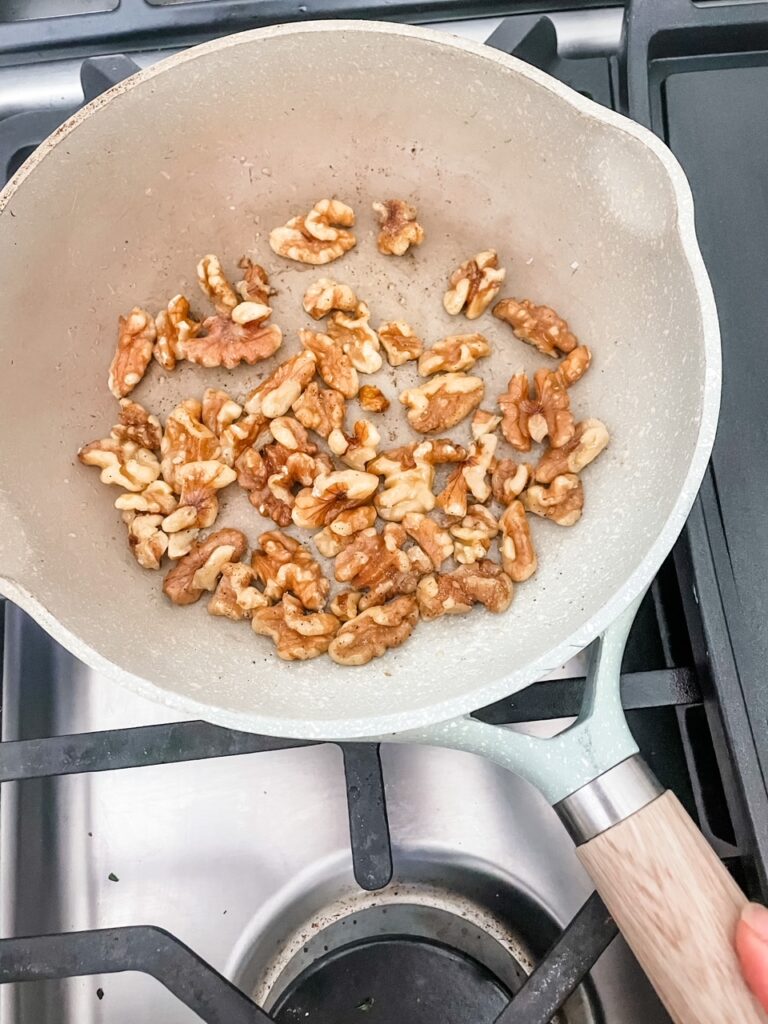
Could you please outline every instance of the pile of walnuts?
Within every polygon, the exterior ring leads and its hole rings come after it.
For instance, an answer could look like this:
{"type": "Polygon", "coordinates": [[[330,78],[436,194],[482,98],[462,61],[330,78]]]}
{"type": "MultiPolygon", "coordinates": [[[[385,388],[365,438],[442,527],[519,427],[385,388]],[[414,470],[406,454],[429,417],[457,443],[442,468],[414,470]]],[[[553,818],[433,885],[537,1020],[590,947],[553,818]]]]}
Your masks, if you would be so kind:
{"type": "MultiPolygon", "coordinates": [[[[182,359],[208,368],[253,365],[277,353],[284,334],[271,320],[269,276],[263,267],[243,257],[241,280],[232,285],[215,254],[205,256],[197,266],[198,284],[216,312],[196,320],[186,297],[177,294],[155,317],[137,307],[119,320],[117,348],[109,370],[109,388],[119,401],[118,421],[105,438],[84,445],[77,454],[83,463],[99,468],[102,481],[122,489],[114,505],[122,514],[130,547],[140,567],[158,571],[166,558],[173,563],[163,582],[163,592],[176,605],[194,604],[206,593],[211,615],[249,621],[254,631],[272,638],[279,658],[302,661],[327,652],[339,665],[362,665],[405,642],[419,621],[469,611],[476,603],[497,614],[511,605],[514,584],[530,579],[538,567],[528,513],[572,527],[583,513],[582,471],[608,445],[608,431],[598,419],[574,420],[568,392],[590,368],[591,354],[552,308],[510,298],[495,303],[492,315],[509,324],[516,337],[558,362],[528,375],[514,374],[492,408],[484,409],[485,383],[469,371],[492,351],[487,337],[477,332],[449,335],[427,348],[405,320],[372,326],[370,309],[349,286],[324,277],[309,285],[302,306],[314,324],[299,331],[301,347],[240,401],[215,387],[179,403],[164,423],[129,396],[154,359],[168,372],[182,359]],[[375,422],[362,416],[346,427],[347,403],[357,399],[364,413],[379,414],[390,404],[379,389],[360,380],[382,368],[384,357],[393,368],[414,360],[425,382],[399,394],[415,439],[400,448],[380,451],[381,436],[375,422]],[[258,512],[275,523],[246,558],[249,543],[241,530],[216,527],[221,490],[239,485],[258,512]],[[318,556],[332,561],[335,589],[309,546],[284,531],[289,526],[309,532],[318,556]],[[466,448],[441,434],[471,416],[471,442],[466,448]],[[500,435],[521,458],[499,456],[500,435]],[[546,445],[538,460],[530,456],[534,444],[546,445]]],[[[332,198],[270,232],[270,247],[281,258],[324,266],[356,246],[354,210],[332,198]]],[[[497,297],[506,275],[492,249],[464,261],[450,275],[443,303],[448,314],[477,320],[497,297]]],[[[383,255],[401,256],[425,239],[415,208],[401,199],[372,204],[379,223],[378,248],[383,255]]]]}

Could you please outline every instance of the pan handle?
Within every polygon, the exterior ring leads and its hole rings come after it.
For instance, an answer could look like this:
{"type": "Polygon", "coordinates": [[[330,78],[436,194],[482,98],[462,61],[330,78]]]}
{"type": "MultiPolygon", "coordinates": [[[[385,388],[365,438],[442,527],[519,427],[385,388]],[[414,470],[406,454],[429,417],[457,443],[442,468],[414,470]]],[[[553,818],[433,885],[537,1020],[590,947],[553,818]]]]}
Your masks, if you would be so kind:
{"type": "Polygon", "coordinates": [[[642,792],[644,776],[648,801],[626,817],[616,810],[627,797],[627,761],[606,773],[555,807],[579,845],[577,853],[613,917],[653,985],[675,1024],[766,1024],[768,1017],[747,987],[740,970],[734,945],[737,923],[747,899],[671,791],[653,794],[654,779],[641,757],[631,757],[635,794],[642,792]],[[611,816],[620,818],[611,824],[611,816]]]}

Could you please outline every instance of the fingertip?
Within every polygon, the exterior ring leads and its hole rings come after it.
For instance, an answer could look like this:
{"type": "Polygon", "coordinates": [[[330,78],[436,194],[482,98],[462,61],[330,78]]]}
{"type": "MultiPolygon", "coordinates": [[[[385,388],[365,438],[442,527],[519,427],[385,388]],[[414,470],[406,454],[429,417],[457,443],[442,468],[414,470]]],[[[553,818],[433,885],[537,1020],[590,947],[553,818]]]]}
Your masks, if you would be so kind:
{"type": "Polygon", "coordinates": [[[735,943],[743,974],[748,985],[764,1009],[768,1010],[768,910],[755,904],[747,904],[737,925],[735,943]]]}

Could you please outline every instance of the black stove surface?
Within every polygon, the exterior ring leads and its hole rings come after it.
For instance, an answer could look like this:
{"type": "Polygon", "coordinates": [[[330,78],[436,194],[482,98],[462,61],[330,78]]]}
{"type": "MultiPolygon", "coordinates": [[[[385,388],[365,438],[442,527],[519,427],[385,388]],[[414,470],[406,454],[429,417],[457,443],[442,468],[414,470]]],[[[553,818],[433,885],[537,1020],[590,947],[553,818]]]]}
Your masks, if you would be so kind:
{"type": "MultiPolygon", "coordinates": [[[[674,789],[751,897],[768,899],[768,697],[761,675],[768,658],[765,582],[760,556],[768,547],[763,482],[768,476],[768,450],[763,410],[762,329],[768,315],[767,259],[768,152],[762,107],[768,78],[768,9],[760,3],[697,8],[686,0],[646,0],[628,7],[621,53],[559,54],[556,29],[537,4],[515,5],[487,42],[535,64],[592,98],[646,123],[667,141],[687,170],[696,199],[697,225],[721,317],[725,374],[721,425],[710,470],[683,536],[650,590],[631,633],[623,666],[622,699],[638,744],[662,782],[674,789]]],[[[166,7],[125,0],[115,11],[19,22],[0,27],[0,66],[68,56],[85,57],[81,74],[86,100],[137,69],[130,55],[147,48],[177,47],[256,25],[303,18],[352,16],[423,21],[500,13],[493,3],[374,4],[345,0],[313,0],[291,9],[276,0],[225,0],[166,7]]],[[[140,928],[0,941],[0,982],[134,969],[153,974],[208,1021],[266,1021],[266,1015],[173,937],[140,928]]],[[[445,949],[398,941],[383,952],[401,977],[467,977],[462,1019],[545,1024],[590,968],[617,931],[599,900],[593,896],[515,997],[468,960],[456,961],[445,949]]],[[[303,743],[245,735],[195,722],[0,744],[0,781],[220,756],[303,743]]],[[[364,889],[385,886],[391,874],[384,791],[377,748],[350,743],[343,748],[356,879],[364,889]]],[[[380,993],[361,993],[360,976],[371,978],[369,957],[383,953],[371,943],[335,957],[299,978],[272,1019],[292,1020],[324,1002],[318,996],[330,984],[351,1021],[363,1013],[383,1022],[380,993]]],[[[541,683],[476,714],[490,722],[520,722],[567,717],[578,712],[584,680],[541,683]]],[[[0,121],[0,169],[6,177],[71,110],[29,109],[0,121]]],[[[446,1021],[444,1005],[437,1002],[418,1019],[446,1021]]],[[[549,3],[545,9],[587,6],[549,3]]]]}

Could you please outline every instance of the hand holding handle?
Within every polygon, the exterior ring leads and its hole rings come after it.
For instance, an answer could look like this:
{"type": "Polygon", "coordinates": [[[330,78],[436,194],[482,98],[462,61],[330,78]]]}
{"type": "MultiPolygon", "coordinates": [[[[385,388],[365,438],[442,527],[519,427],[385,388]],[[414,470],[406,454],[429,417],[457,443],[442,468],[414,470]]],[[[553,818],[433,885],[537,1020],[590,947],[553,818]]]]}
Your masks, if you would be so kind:
{"type": "Polygon", "coordinates": [[[746,899],[672,792],[667,791],[647,805],[578,847],[578,854],[616,922],[656,990],[675,1024],[766,1024],[768,1017],[748,988],[742,976],[734,946],[736,927],[746,899]]]}

